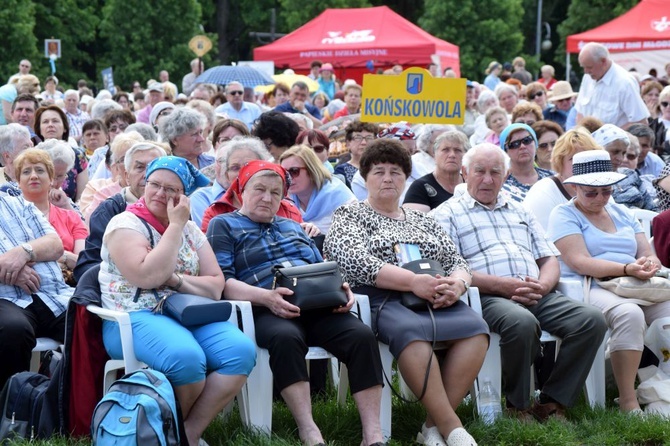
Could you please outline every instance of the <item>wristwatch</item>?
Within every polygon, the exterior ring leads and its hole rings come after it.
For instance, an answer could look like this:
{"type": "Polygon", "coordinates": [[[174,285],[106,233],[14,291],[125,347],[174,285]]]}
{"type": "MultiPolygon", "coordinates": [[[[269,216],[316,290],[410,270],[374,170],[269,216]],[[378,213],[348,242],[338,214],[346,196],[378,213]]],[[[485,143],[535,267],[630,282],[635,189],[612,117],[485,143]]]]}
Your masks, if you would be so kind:
{"type": "Polygon", "coordinates": [[[462,281],[464,285],[465,289],[466,294],[467,293],[470,287],[470,286],[465,279],[459,277],[458,279],[462,281]]]}
{"type": "Polygon", "coordinates": [[[30,260],[32,262],[34,262],[36,260],[36,256],[33,249],[31,245],[27,243],[25,243],[21,245],[21,247],[25,252],[29,254],[30,260]]]}

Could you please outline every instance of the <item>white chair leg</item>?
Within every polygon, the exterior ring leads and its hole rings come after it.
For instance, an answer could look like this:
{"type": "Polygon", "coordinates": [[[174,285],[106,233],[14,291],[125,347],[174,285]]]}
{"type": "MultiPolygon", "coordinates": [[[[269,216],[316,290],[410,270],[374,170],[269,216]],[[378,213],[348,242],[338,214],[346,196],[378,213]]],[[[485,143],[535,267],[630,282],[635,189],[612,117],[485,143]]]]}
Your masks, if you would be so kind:
{"type": "MultiPolygon", "coordinates": [[[[392,394],[390,384],[384,380],[380,409],[380,421],[382,433],[385,442],[390,439],[392,432],[392,394]]],[[[385,376],[392,382],[392,366],[393,358],[388,345],[378,342],[382,365],[385,376]]]]}
{"type": "Polygon", "coordinates": [[[477,407],[478,413],[481,413],[481,408],[479,396],[480,389],[484,384],[487,379],[490,380],[492,386],[498,395],[502,395],[501,370],[500,337],[497,333],[490,333],[490,345],[483,364],[474,385],[474,396],[477,407]]]}
{"type": "Polygon", "coordinates": [[[605,354],[608,336],[606,336],[594,359],[593,364],[585,383],[586,393],[587,399],[591,407],[594,408],[597,406],[605,407],[606,395],[605,358],[605,354]]]}

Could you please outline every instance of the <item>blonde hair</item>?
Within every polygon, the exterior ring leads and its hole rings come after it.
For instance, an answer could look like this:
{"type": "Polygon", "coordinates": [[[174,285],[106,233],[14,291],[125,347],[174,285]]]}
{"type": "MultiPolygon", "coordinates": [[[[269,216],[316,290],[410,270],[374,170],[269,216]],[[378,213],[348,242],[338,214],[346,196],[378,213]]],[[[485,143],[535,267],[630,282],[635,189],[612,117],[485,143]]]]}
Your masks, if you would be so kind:
{"type": "Polygon", "coordinates": [[[15,173],[16,181],[20,181],[19,180],[23,166],[27,163],[38,164],[43,164],[47,172],[49,179],[53,180],[55,173],[54,165],[49,153],[39,148],[28,148],[20,153],[14,160],[13,163],[15,173]]]}
{"type": "Polygon", "coordinates": [[[320,190],[324,184],[332,179],[330,172],[324,167],[322,163],[316,155],[313,149],[306,145],[301,144],[299,145],[294,145],[283,153],[279,158],[279,163],[288,158],[294,156],[301,159],[305,165],[308,174],[314,185],[317,190],[320,190]]]}
{"type": "Polygon", "coordinates": [[[582,127],[578,127],[568,131],[562,135],[557,140],[551,155],[551,163],[552,169],[556,172],[561,172],[564,160],[574,155],[578,148],[585,151],[602,149],[588,131],[588,130],[582,127]]]}

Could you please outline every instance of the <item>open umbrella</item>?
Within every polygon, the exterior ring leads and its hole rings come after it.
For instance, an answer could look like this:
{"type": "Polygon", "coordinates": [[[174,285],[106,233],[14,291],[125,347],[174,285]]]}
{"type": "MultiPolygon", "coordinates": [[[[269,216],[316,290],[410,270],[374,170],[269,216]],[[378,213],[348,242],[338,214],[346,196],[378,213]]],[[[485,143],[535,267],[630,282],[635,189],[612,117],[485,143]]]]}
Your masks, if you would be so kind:
{"type": "Polygon", "coordinates": [[[268,75],[249,66],[232,66],[222,65],[208,69],[196,78],[195,83],[205,83],[221,85],[226,85],[234,81],[240,82],[244,87],[255,87],[259,85],[268,85],[276,83],[268,75]]]}
{"type": "MultiPolygon", "coordinates": [[[[278,74],[271,77],[277,83],[282,83],[286,84],[290,88],[296,81],[301,81],[307,84],[310,93],[316,92],[319,88],[319,83],[305,75],[293,74],[278,74]]],[[[255,88],[256,91],[266,93],[270,91],[274,86],[259,86],[255,88]]]]}

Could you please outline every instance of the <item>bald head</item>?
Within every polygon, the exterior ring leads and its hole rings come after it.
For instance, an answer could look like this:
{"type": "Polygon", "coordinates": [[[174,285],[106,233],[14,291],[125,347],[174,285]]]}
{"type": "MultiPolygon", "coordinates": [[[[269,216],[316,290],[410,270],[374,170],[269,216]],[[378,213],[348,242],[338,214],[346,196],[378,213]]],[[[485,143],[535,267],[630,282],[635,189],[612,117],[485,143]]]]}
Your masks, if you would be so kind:
{"type": "Polygon", "coordinates": [[[602,78],[612,65],[608,50],[604,45],[593,42],[589,42],[582,47],[579,56],[579,64],[584,70],[585,74],[587,74],[597,81],[602,78]]]}

